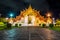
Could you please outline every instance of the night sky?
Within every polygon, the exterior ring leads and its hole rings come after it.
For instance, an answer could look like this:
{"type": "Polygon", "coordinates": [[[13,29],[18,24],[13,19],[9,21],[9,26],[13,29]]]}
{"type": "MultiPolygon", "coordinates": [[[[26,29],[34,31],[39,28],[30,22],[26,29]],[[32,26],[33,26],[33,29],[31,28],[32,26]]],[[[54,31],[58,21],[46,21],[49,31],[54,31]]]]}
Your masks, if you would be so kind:
{"type": "Polygon", "coordinates": [[[29,4],[31,4],[34,9],[41,11],[41,14],[44,15],[46,15],[44,14],[48,11],[51,11],[53,13],[53,17],[58,18],[59,18],[60,8],[60,1],[56,0],[0,0],[0,12],[2,15],[2,17],[7,17],[10,12],[14,13],[15,15],[15,16],[20,14],[20,11],[26,8],[28,8],[29,4]]]}

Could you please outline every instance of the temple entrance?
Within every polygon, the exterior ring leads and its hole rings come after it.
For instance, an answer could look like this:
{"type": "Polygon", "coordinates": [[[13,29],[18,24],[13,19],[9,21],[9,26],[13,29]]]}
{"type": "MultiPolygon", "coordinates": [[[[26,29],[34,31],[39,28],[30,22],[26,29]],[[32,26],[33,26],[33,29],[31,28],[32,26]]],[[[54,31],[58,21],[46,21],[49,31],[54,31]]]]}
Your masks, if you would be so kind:
{"type": "Polygon", "coordinates": [[[34,26],[35,17],[32,15],[26,15],[24,19],[25,19],[24,22],[25,23],[21,25],[23,26],[34,26]]]}
{"type": "Polygon", "coordinates": [[[31,22],[32,20],[31,16],[28,15],[28,24],[29,24],[33,23],[31,22]]]}

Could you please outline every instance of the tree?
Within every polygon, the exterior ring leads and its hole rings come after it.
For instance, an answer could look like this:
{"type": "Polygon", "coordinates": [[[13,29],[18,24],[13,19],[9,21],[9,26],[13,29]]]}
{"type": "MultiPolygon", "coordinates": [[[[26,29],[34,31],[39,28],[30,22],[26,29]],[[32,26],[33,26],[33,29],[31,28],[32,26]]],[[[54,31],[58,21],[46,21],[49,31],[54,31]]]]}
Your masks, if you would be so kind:
{"type": "Polygon", "coordinates": [[[45,24],[41,24],[41,25],[43,28],[47,26],[45,24]]]}
{"type": "Polygon", "coordinates": [[[0,21],[3,22],[7,22],[6,18],[0,18],[0,21]]]}
{"type": "Polygon", "coordinates": [[[51,28],[55,26],[53,24],[49,24],[50,29],[51,28]]]}
{"type": "Polygon", "coordinates": [[[56,24],[60,25],[60,20],[58,18],[56,21],[56,24]]]}

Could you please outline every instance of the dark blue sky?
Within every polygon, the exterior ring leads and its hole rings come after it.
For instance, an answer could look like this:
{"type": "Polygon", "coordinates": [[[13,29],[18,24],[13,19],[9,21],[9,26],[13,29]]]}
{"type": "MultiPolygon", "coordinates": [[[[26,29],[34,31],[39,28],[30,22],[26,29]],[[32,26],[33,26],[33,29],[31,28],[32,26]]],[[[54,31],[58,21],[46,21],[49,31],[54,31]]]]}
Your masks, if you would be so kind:
{"type": "Polygon", "coordinates": [[[44,12],[51,11],[52,11],[55,17],[57,16],[58,17],[59,17],[57,13],[60,13],[60,4],[59,6],[60,2],[60,1],[56,0],[0,0],[0,13],[4,14],[3,15],[3,16],[7,16],[8,13],[10,12],[14,12],[17,16],[18,15],[20,11],[28,7],[30,3],[32,6],[32,7],[42,12],[40,13],[43,15],[46,13],[44,12]],[[55,15],[55,14],[56,14],[57,15],[55,15]],[[5,14],[6,14],[6,15],[5,15],[5,14]]]}

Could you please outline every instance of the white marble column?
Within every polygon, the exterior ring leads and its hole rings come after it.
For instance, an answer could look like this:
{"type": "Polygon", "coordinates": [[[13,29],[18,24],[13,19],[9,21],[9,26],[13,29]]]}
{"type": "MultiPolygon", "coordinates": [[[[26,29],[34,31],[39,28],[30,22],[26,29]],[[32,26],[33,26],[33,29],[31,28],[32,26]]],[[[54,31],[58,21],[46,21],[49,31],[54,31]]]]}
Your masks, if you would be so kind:
{"type": "Polygon", "coordinates": [[[24,21],[24,26],[28,26],[28,16],[25,16],[24,21]]]}
{"type": "Polygon", "coordinates": [[[35,17],[34,16],[30,17],[32,18],[31,22],[34,27],[35,17]]]}

